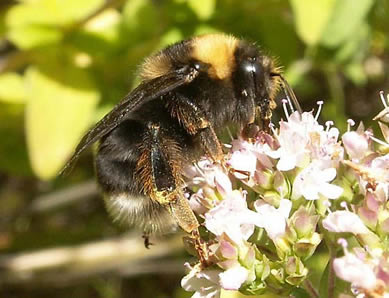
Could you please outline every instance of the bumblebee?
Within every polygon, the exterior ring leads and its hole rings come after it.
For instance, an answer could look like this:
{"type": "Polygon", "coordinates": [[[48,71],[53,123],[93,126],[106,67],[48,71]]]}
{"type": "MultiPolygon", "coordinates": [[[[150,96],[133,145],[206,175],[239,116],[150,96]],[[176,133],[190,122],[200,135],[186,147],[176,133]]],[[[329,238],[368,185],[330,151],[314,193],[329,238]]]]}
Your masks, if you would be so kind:
{"type": "MultiPolygon", "coordinates": [[[[217,133],[230,124],[237,125],[244,132],[248,132],[260,122],[263,130],[269,124],[272,111],[276,106],[275,99],[278,88],[284,86],[290,90],[273,59],[263,54],[256,45],[226,34],[210,34],[196,37],[174,44],[146,59],[140,69],[141,83],[123,99],[83,137],[65,168],[69,170],[82,152],[100,139],[96,160],[97,181],[103,191],[108,212],[117,220],[138,226],[147,234],[158,232],[165,232],[177,226],[197,238],[199,224],[184,195],[183,167],[205,154],[216,162],[222,162],[223,152],[217,133]]],[[[292,97],[298,108],[298,102],[292,97]]]]}

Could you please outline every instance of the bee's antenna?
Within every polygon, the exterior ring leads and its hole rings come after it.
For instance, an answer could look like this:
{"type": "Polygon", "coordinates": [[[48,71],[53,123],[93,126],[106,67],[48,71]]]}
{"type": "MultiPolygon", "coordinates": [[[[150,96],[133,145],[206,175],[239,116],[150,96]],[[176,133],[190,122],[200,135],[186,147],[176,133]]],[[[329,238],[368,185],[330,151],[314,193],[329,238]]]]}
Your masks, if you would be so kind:
{"type": "Polygon", "coordinates": [[[293,90],[290,86],[287,81],[281,74],[277,73],[272,73],[269,75],[273,76],[277,76],[281,79],[282,83],[282,88],[289,102],[290,102],[290,98],[300,114],[302,114],[302,110],[300,105],[295,94],[293,90]]]}

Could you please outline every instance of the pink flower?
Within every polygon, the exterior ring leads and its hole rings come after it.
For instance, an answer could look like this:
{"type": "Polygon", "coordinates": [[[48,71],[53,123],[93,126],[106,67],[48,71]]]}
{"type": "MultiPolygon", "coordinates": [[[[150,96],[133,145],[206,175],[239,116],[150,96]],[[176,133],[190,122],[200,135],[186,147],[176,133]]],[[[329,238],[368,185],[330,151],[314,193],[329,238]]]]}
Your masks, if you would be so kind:
{"type": "Polygon", "coordinates": [[[234,151],[231,156],[228,162],[228,165],[236,171],[238,172],[235,174],[238,179],[243,179],[247,177],[248,176],[252,176],[256,168],[257,159],[255,155],[251,152],[246,150],[244,150],[239,151],[234,151]],[[247,173],[247,176],[241,173],[242,172],[247,173]]]}
{"type": "Polygon", "coordinates": [[[338,167],[339,161],[343,160],[344,154],[344,149],[338,141],[339,134],[339,130],[335,127],[330,128],[330,124],[327,124],[327,128],[325,131],[317,130],[311,133],[310,134],[310,140],[309,149],[312,160],[319,161],[321,165],[325,168],[338,167]]]}
{"type": "Polygon", "coordinates": [[[378,157],[372,160],[370,168],[374,171],[374,177],[376,178],[376,182],[387,183],[385,184],[389,185],[389,154],[386,154],[386,155],[378,157]]]}
{"type": "Polygon", "coordinates": [[[355,287],[365,289],[367,290],[372,289],[376,286],[377,280],[373,269],[371,265],[363,261],[353,254],[348,252],[346,255],[340,258],[336,258],[333,263],[334,268],[335,272],[338,277],[351,283],[355,287]]]}
{"type": "Polygon", "coordinates": [[[249,273],[247,269],[240,265],[237,265],[219,274],[220,280],[220,284],[224,290],[238,290],[241,286],[246,280],[248,276],[248,272],[249,273]]]}
{"type": "Polygon", "coordinates": [[[234,242],[238,244],[250,237],[254,231],[254,225],[257,220],[257,213],[248,209],[245,197],[241,192],[235,190],[218,205],[205,214],[205,225],[208,230],[217,236],[220,236],[224,233],[230,237],[234,242]]]}
{"type": "Polygon", "coordinates": [[[181,287],[187,291],[194,292],[196,293],[191,298],[220,298],[220,292],[221,288],[219,284],[219,275],[222,271],[221,270],[209,269],[201,270],[196,266],[190,269],[192,270],[181,280],[181,287]]]}
{"type": "Polygon", "coordinates": [[[214,163],[210,160],[206,158],[202,158],[201,160],[196,163],[197,164],[186,168],[183,174],[188,182],[188,186],[196,186],[201,187],[203,186],[216,187],[215,180],[216,176],[220,177],[220,175],[226,175],[225,172],[219,164],[214,163]]]}
{"type": "Polygon", "coordinates": [[[333,185],[329,183],[336,177],[336,169],[332,168],[322,169],[319,162],[313,162],[301,171],[297,176],[294,181],[293,186],[293,192],[292,197],[296,199],[303,196],[308,200],[315,200],[319,199],[319,194],[330,199],[336,199],[343,193],[343,189],[339,186],[333,185]]]}
{"type": "MultiPolygon", "coordinates": [[[[294,169],[297,166],[302,166],[306,161],[308,157],[308,152],[305,148],[309,141],[309,137],[305,132],[304,127],[297,121],[286,122],[282,121],[280,124],[279,134],[277,135],[277,139],[280,145],[280,147],[275,151],[269,151],[268,155],[271,157],[279,160],[277,164],[277,169],[281,171],[286,171],[294,169]]],[[[292,114],[290,118],[295,114],[292,114]]]]}
{"type": "Polygon", "coordinates": [[[254,206],[259,216],[259,218],[256,225],[265,229],[269,237],[274,241],[285,234],[286,225],[286,221],[288,218],[292,205],[291,200],[281,199],[279,208],[277,209],[273,206],[263,202],[265,201],[259,200],[255,201],[254,206]]]}
{"type": "Polygon", "coordinates": [[[351,212],[349,211],[344,210],[340,211],[336,211],[329,214],[323,221],[323,226],[328,230],[332,232],[338,232],[336,233],[345,232],[349,232],[355,235],[360,234],[364,234],[369,233],[369,230],[364,224],[357,214],[351,212]]]}
{"type": "Polygon", "coordinates": [[[359,161],[365,157],[367,155],[369,147],[369,140],[368,136],[364,133],[360,133],[355,131],[350,131],[345,133],[342,137],[342,139],[343,143],[348,155],[349,155],[352,160],[359,161]]]}

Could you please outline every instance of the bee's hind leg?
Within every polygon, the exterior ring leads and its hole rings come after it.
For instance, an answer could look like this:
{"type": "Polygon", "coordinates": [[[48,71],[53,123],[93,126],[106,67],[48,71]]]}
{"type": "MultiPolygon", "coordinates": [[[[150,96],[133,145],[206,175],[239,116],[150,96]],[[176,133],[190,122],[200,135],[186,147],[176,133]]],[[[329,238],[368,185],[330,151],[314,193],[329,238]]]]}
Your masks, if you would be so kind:
{"type": "Polygon", "coordinates": [[[137,164],[137,176],[141,185],[143,185],[145,195],[149,196],[152,200],[165,207],[180,227],[185,231],[190,234],[192,238],[201,263],[206,267],[208,257],[206,244],[202,241],[198,230],[199,224],[196,217],[191,209],[188,201],[185,197],[183,191],[183,182],[181,174],[184,159],[180,145],[172,136],[171,132],[165,131],[161,125],[157,123],[147,123],[148,131],[145,135],[143,143],[141,147],[141,154],[137,164]]]}

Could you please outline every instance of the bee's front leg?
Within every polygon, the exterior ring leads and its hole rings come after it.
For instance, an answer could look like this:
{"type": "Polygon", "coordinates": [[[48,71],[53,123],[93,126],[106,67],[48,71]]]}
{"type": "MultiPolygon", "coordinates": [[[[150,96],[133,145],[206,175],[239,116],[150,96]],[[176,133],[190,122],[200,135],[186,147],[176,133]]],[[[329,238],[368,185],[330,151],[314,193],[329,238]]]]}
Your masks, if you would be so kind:
{"type": "Polygon", "coordinates": [[[254,117],[250,120],[248,124],[243,127],[241,134],[244,139],[249,140],[255,139],[261,131],[270,134],[271,132],[270,126],[272,113],[272,109],[274,109],[274,105],[269,105],[269,100],[264,100],[262,104],[256,107],[255,110],[254,117]]]}
{"type": "Polygon", "coordinates": [[[200,238],[198,229],[199,223],[183,193],[183,182],[181,174],[184,159],[180,145],[171,137],[172,131],[166,131],[157,123],[148,123],[148,132],[145,136],[143,144],[141,146],[141,154],[137,164],[137,175],[139,182],[143,187],[144,194],[151,198],[151,199],[165,207],[180,227],[194,238],[195,247],[198,253],[200,261],[203,265],[207,265],[207,248],[200,238]]]}

